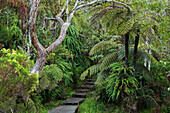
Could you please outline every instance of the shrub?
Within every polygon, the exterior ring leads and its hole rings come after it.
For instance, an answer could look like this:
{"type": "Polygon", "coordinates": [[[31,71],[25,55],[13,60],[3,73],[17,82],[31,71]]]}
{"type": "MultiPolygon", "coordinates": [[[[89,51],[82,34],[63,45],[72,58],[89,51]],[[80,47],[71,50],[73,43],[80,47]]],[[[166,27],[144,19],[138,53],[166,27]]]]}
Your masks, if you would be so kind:
{"type": "Polygon", "coordinates": [[[29,96],[30,93],[36,89],[36,85],[38,84],[38,75],[36,74],[29,74],[29,71],[33,64],[33,61],[29,60],[29,59],[25,53],[24,55],[24,52],[18,50],[2,49],[0,52],[0,94],[0,109],[2,112],[11,111],[17,112],[21,112],[26,109],[27,103],[26,101],[28,100],[29,96]]]}

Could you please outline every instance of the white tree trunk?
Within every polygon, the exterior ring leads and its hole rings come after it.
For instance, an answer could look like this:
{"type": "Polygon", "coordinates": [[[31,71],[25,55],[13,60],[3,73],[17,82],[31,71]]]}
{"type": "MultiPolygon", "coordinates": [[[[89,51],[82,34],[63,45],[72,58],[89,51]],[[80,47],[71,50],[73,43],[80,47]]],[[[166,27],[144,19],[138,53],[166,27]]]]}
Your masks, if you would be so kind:
{"type": "MultiPolygon", "coordinates": [[[[42,68],[45,63],[47,56],[53,51],[62,43],[66,36],[67,29],[69,28],[72,18],[75,12],[79,9],[83,8],[83,7],[91,5],[96,3],[99,2],[104,1],[102,0],[96,0],[82,4],[78,6],[79,0],[76,0],[73,8],[71,12],[69,14],[68,11],[68,0],[66,2],[67,7],[66,11],[67,17],[66,22],[63,21],[61,17],[60,17],[65,10],[65,4],[61,11],[56,17],[57,18],[45,18],[48,19],[56,20],[61,24],[61,28],[59,36],[57,40],[55,41],[47,48],[46,49],[40,44],[36,34],[36,17],[37,11],[40,1],[41,0],[31,0],[30,2],[31,8],[29,16],[29,41],[31,40],[32,43],[38,53],[38,59],[37,59],[35,64],[30,72],[31,73],[35,73],[39,74],[42,68]]],[[[129,10],[132,10],[129,6],[123,3],[111,0],[103,0],[105,1],[112,2],[123,5],[129,10]]]]}
{"type": "MultiPolygon", "coordinates": [[[[151,59],[149,59],[148,62],[148,69],[150,72],[151,63],[151,59]]],[[[152,50],[149,50],[149,54],[152,54],[151,51],[152,50]]]]}

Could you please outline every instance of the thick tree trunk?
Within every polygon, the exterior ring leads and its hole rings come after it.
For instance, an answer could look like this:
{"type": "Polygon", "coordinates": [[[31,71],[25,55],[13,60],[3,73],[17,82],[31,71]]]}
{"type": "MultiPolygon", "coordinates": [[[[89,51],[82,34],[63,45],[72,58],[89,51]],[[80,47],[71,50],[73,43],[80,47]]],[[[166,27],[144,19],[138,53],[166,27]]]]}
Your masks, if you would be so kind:
{"type": "Polygon", "coordinates": [[[125,34],[125,63],[128,67],[129,65],[128,60],[129,48],[128,44],[129,42],[129,32],[125,34]]]}
{"type": "Polygon", "coordinates": [[[40,0],[34,0],[32,5],[31,8],[30,12],[29,27],[31,40],[33,45],[38,53],[38,58],[31,71],[30,70],[30,75],[31,73],[35,73],[39,74],[42,68],[46,61],[47,56],[59,46],[65,38],[66,36],[66,32],[69,27],[70,23],[68,22],[63,23],[65,22],[58,16],[57,15],[55,20],[59,21],[61,25],[60,35],[59,35],[58,39],[54,42],[46,49],[40,44],[36,34],[36,18],[37,10],[40,0]]]}
{"type": "Polygon", "coordinates": [[[31,73],[35,73],[39,74],[42,68],[46,61],[47,56],[45,55],[41,57],[36,60],[36,62],[33,67],[31,71],[29,72],[31,73]]]}
{"type": "MultiPolygon", "coordinates": [[[[135,42],[134,51],[133,64],[134,69],[136,69],[136,64],[137,56],[137,52],[139,41],[139,34],[137,34],[137,36],[135,38],[135,42]]],[[[139,33],[139,30],[138,31],[139,33]]]]}

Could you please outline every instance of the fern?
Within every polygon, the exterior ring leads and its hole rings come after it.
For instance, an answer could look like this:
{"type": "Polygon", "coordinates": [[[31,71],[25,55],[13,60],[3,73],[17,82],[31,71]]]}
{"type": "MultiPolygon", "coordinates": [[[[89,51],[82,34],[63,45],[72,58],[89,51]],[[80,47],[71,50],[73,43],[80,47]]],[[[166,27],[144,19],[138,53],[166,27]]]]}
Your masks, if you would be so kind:
{"type": "Polygon", "coordinates": [[[58,83],[63,79],[64,75],[63,71],[55,64],[51,64],[53,65],[48,65],[44,66],[40,74],[41,78],[40,76],[40,82],[39,87],[40,85],[41,90],[47,89],[47,87],[50,91],[51,90],[58,86],[58,83]]]}
{"type": "Polygon", "coordinates": [[[96,53],[100,51],[104,51],[110,49],[114,47],[117,47],[121,45],[116,42],[110,41],[103,41],[101,42],[100,42],[97,44],[90,50],[89,55],[94,55],[96,53]]]}
{"type": "Polygon", "coordinates": [[[94,65],[90,67],[85,71],[81,74],[80,79],[83,80],[84,80],[87,75],[89,74],[90,76],[97,73],[98,71],[99,73],[99,70],[100,64],[96,64],[98,65],[94,65]]]}
{"type": "Polygon", "coordinates": [[[108,70],[103,70],[105,71],[101,71],[98,75],[96,82],[95,80],[95,85],[99,87],[104,85],[104,81],[107,76],[108,78],[109,72],[108,70]]]}
{"type": "Polygon", "coordinates": [[[100,68],[101,70],[108,69],[109,65],[113,63],[114,62],[118,61],[117,57],[118,59],[118,53],[117,52],[113,52],[109,54],[105,57],[104,57],[102,62],[100,66],[100,68]]]}

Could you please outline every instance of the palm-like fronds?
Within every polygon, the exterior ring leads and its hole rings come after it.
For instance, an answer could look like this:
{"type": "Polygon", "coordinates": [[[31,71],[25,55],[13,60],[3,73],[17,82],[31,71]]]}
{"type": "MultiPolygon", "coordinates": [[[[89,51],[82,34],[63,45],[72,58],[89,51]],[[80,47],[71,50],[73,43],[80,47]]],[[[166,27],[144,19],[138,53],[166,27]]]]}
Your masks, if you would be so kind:
{"type": "Polygon", "coordinates": [[[114,47],[117,47],[121,45],[116,42],[110,41],[103,41],[101,42],[100,42],[97,44],[90,50],[89,55],[93,55],[100,51],[102,51],[110,49],[114,47]]]}
{"type": "Polygon", "coordinates": [[[97,73],[98,71],[99,73],[100,64],[95,64],[97,65],[94,65],[90,67],[85,71],[81,74],[80,79],[83,80],[84,80],[87,75],[89,74],[90,76],[97,73]]]}
{"type": "MultiPolygon", "coordinates": [[[[125,50],[123,46],[122,48],[121,48],[115,52],[110,53],[100,60],[100,63],[96,65],[94,65],[90,67],[84,72],[83,72],[81,76],[81,80],[85,79],[85,77],[89,74],[90,76],[99,72],[103,72],[105,70],[109,69],[109,67],[113,62],[117,62],[123,60],[125,57],[125,50]]],[[[142,58],[151,59],[153,61],[158,61],[150,54],[149,54],[143,50],[142,49],[138,49],[137,55],[137,59],[142,58]]],[[[94,50],[90,51],[91,53],[91,55],[96,53],[98,52],[97,49],[100,48],[98,49],[102,50],[102,47],[98,47],[101,44],[105,42],[102,42],[98,45],[97,43],[97,47],[92,48],[94,50]]],[[[129,55],[128,55],[130,60],[134,59],[133,58],[134,50],[135,49],[131,47],[130,49],[129,47],[129,55]]],[[[110,45],[112,42],[111,43],[108,41],[107,40],[105,44],[107,45],[108,43],[108,48],[113,46],[110,45]]],[[[103,49],[106,49],[107,51],[107,46],[103,49]]],[[[144,69],[143,67],[142,69],[144,69]]],[[[99,79],[101,79],[100,77],[99,79]]]]}
{"type": "Polygon", "coordinates": [[[117,57],[118,59],[118,53],[117,52],[113,52],[109,54],[105,57],[104,57],[102,62],[100,66],[100,69],[103,70],[108,68],[110,64],[112,64],[114,62],[118,61],[117,57]]]}
{"type": "Polygon", "coordinates": [[[95,85],[99,86],[103,86],[105,78],[109,75],[109,71],[107,70],[103,70],[105,71],[101,71],[98,75],[96,82],[95,80],[95,85]]]}

